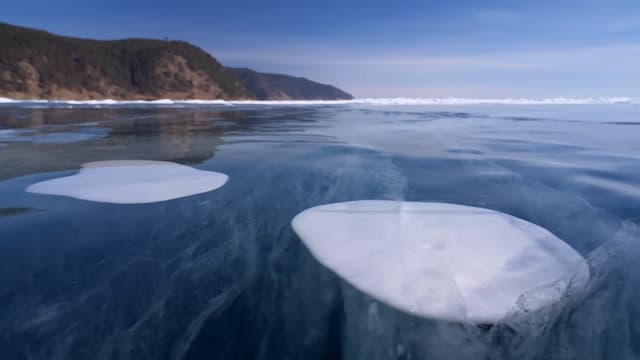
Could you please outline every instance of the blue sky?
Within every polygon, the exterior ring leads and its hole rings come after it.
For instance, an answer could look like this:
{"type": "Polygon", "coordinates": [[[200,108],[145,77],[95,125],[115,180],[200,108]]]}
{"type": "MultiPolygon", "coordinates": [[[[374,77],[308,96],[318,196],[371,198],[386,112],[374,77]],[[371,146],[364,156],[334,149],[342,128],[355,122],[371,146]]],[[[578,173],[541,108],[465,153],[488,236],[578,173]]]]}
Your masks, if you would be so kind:
{"type": "Polygon", "coordinates": [[[0,21],[40,28],[67,35],[97,38],[150,37],[187,40],[205,49],[226,65],[251,67],[257,70],[294,74],[337,85],[359,97],[388,97],[399,96],[422,97],[554,97],[627,96],[640,99],[640,0],[542,0],[534,1],[466,0],[345,1],[242,0],[228,1],[180,0],[111,0],[1,0],[0,21]]]}

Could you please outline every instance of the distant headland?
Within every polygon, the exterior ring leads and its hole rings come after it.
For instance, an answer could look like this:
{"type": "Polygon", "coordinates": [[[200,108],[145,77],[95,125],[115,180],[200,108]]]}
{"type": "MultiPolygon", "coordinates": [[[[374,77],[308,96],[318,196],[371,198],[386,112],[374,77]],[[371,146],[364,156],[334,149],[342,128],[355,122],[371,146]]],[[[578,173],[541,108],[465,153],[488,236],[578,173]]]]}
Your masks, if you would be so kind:
{"type": "Polygon", "coordinates": [[[341,100],[354,99],[351,95],[333,86],[318,83],[304,78],[285,75],[260,73],[250,69],[225,67],[207,52],[188,42],[145,39],[95,40],[65,37],[38,30],[0,23],[0,97],[19,99],[95,100],[104,99],[127,100],[148,100],[168,98],[179,100],[195,99],[254,100],[341,100]]]}

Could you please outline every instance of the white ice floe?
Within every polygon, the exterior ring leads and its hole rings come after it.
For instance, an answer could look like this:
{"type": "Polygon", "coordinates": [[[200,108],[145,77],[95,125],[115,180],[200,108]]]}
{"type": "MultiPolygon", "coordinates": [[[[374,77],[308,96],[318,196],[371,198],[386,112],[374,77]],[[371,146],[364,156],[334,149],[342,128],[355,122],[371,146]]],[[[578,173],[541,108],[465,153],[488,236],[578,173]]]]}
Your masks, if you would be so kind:
{"type": "Polygon", "coordinates": [[[79,199],[101,202],[123,204],[134,204],[164,201],[206,192],[214,190],[224,185],[228,179],[227,175],[216,172],[200,170],[187,166],[170,162],[137,160],[126,160],[124,161],[105,161],[86,163],[78,173],[74,175],[40,182],[27,187],[26,192],[42,194],[66,196],[79,199]]]}
{"type": "Polygon", "coordinates": [[[322,205],[306,210],[296,216],[292,222],[293,229],[319,261],[356,288],[383,302],[403,311],[424,317],[449,321],[480,323],[496,323],[513,309],[520,296],[528,293],[537,295],[535,307],[540,308],[560,300],[568,286],[584,287],[589,279],[589,270],[586,261],[567,244],[543,228],[518,218],[492,210],[452,204],[369,200],[322,205]]]}

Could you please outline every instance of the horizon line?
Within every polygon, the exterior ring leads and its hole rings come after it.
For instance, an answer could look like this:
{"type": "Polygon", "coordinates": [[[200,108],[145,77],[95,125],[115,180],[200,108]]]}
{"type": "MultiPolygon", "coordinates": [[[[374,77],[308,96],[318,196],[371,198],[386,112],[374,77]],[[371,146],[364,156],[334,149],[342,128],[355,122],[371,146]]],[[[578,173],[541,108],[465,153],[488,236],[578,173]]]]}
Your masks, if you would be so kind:
{"type": "Polygon", "coordinates": [[[629,97],[545,97],[537,98],[522,97],[512,98],[483,98],[455,97],[365,97],[348,100],[242,100],[208,99],[190,99],[118,100],[111,99],[89,100],[37,99],[15,99],[0,97],[0,105],[41,105],[94,106],[120,106],[143,105],[158,106],[221,105],[347,105],[351,104],[360,105],[402,105],[406,106],[451,105],[603,105],[640,104],[640,100],[629,97]]]}

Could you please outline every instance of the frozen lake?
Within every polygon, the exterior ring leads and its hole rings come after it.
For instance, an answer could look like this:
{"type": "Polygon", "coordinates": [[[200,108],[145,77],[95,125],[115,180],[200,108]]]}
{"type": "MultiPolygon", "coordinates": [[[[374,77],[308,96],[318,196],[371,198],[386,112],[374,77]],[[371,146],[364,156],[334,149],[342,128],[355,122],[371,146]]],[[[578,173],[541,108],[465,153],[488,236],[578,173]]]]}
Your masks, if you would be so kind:
{"type": "Polygon", "coordinates": [[[640,106],[632,104],[528,105],[378,105],[353,103],[292,105],[229,104],[142,104],[90,106],[78,104],[0,104],[0,359],[285,359],[640,359],[640,166],[640,106]],[[551,232],[585,259],[591,275],[582,293],[541,308],[532,306],[536,296],[522,296],[498,324],[478,324],[423,318],[393,307],[353,286],[317,260],[291,228],[291,220],[302,211],[319,205],[358,200],[390,200],[449,203],[494,210],[526,220],[551,232]],[[78,174],[87,163],[136,165],[112,160],[146,160],[138,164],[170,164],[156,172],[78,174]],[[63,190],[26,192],[31,185],[65,177],[63,190]],[[159,180],[151,195],[140,194],[138,181],[159,180]],[[115,175],[119,185],[96,189],[94,184],[115,175]],[[215,186],[200,183],[196,175],[218,176],[215,186]],[[174,191],[163,195],[163,185],[174,191]]]}

